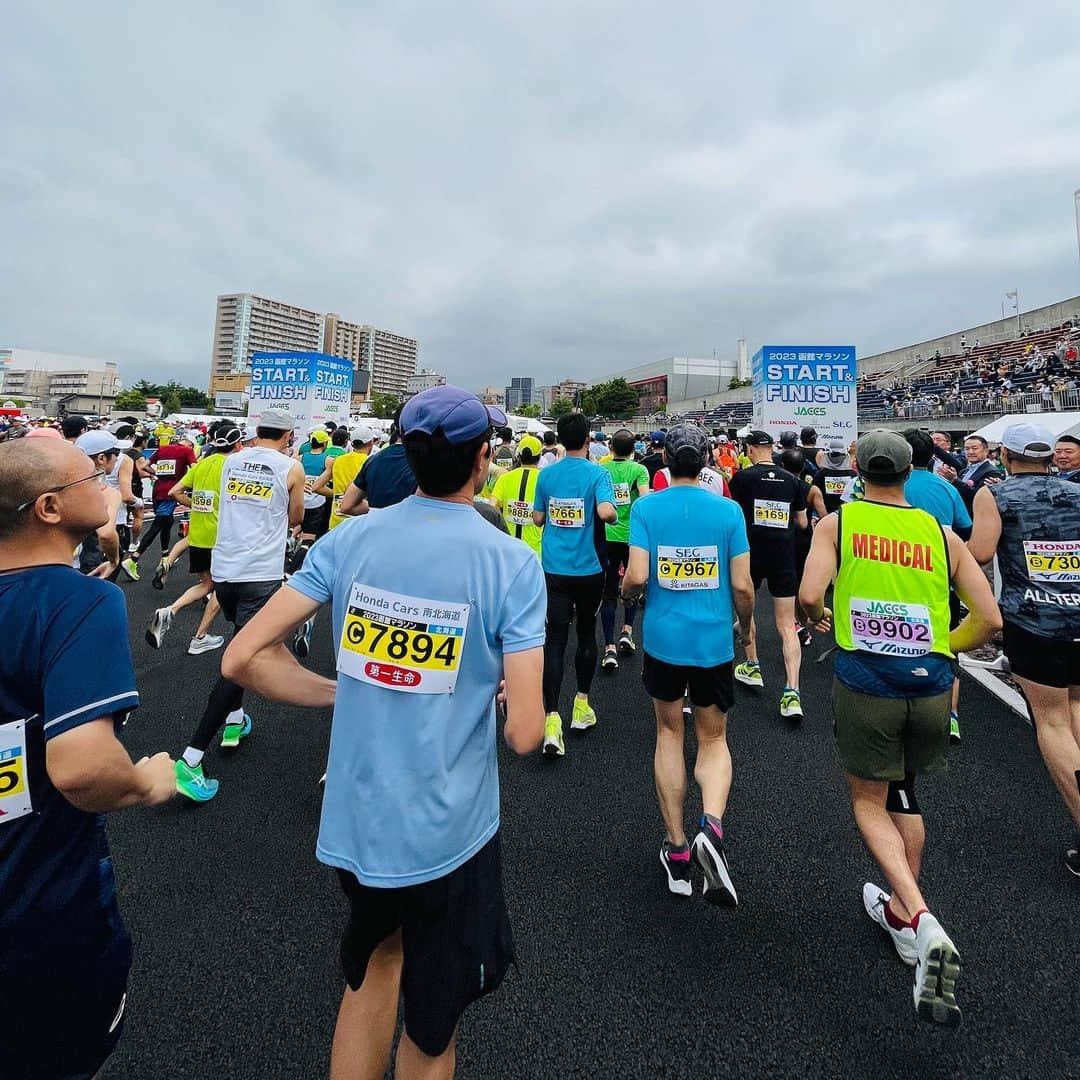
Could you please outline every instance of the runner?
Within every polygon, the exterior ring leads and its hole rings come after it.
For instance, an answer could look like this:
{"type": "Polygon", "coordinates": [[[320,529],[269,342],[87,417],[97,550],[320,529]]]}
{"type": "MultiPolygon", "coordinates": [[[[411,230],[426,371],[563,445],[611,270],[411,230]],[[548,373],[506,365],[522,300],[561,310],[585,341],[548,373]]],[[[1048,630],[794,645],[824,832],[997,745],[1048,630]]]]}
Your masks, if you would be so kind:
{"type": "Polygon", "coordinates": [[[514,431],[508,426],[502,426],[495,431],[497,437],[493,460],[499,467],[507,470],[513,468],[515,460],[514,431]]]}
{"type": "Polygon", "coordinates": [[[603,596],[603,568],[597,553],[597,523],[613,524],[618,518],[610,476],[603,468],[588,461],[588,422],[582,413],[570,413],[557,421],[558,440],[565,449],[564,459],[539,473],[534,500],[534,523],[543,528],[542,562],[547,584],[547,629],[544,650],[543,690],[546,717],[543,752],[546,757],[564,756],[565,750],[559,704],[571,617],[575,619],[576,640],[575,665],[577,691],[572,710],[571,731],[585,731],[597,724],[597,715],[587,700],[597,665],[596,617],[603,596]]]}
{"type": "MultiPolygon", "coordinates": [[[[912,469],[903,491],[908,503],[931,514],[940,525],[950,529],[965,541],[971,536],[972,520],[963,499],[953,485],[930,470],[934,459],[934,444],[929,433],[918,429],[908,429],[902,433],[912,450],[912,469]]],[[[961,741],[958,711],[960,688],[958,672],[953,681],[950,716],[950,741],[956,745],[961,741]]],[[[963,617],[962,607],[954,591],[950,591],[950,631],[956,629],[963,617]]]]}
{"type": "MultiPolygon", "coordinates": [[[[532,515],[542,443],[534,436],[525,434],[518,443],[519,467],[502,475],[495,484],[492,493],[491,503],[501,514],[508,533],[516,538],[524,541],[539,557],[541,553],[542,530],[534,524],[532,515]]],[[[478,508],[485,504],[477,502],[478,508]]]]}
{"type": "Polygon", "coordinates": [[[958,950],[927,907],[918,883],[926,831],[914,792],[916,774],[944,770],[949,743],[948,715],[955,654],[986,642],[1001,623],[989,584],[959,537],[904,500],[904,484],[910,472],[911,448],[897,432],[877,430],[861,436],[857,450],[858,467],[865,484],[865,499],[847,504],[817,525],[800,595],[803,608],[820,629],[827,629],[833,614],[823,605],[827,587],[834,581],[835,632],[837,644],[833,703],[835,739],[847,779],[857,828],[889,883],[891,895],[868,881],[862,891],[867,914],[888,934],[902,960],[915,968],[913,998],[919,1017],[952,1026],[961,1020],[954,990],[961,970],[958,950]],[[970,612],[957,629],[949,633],[950,580],[970,612]]]}
{"type": "Polygon", "coordinates": [[[0,1075],[13,1078],[96,1076],[122,1036],[132,944],[117,903],[116,883],[102,815],[127,806],[162,804],[172,796],[172,763],[165,752],[133,763],[115,734],[127,714],[138,705],[123,595],[113,584],[84,577],[71,567],[72,552],[86,535],[112,522],[96,463],[61,439],[27,438],[0,445],[0,614],[5,630],[5,647],[0,652],[0,992],[7,1035],[0,1056],[0,1075]]]}
{"type": "Polygon", "coordinates": [[[309,448],[298,455],[304,474],[304,518],[301,529],[301,546],[294,568],[298,569],[314,541],[329,530],[329,506],[325,496],[315,493],[314,487],[325,469],[332,460],[328,452],[330,437],[324,429],[318,428],[311,432],[309,438],[309,448]]]}
{"type": "Polygon", "coordinates": [[[595,464],[597,464],[610,453],[605,435],[601,431],[597,431],[593,435],[588,448],[588,460],[595,464]]]}
{"type": "Polygon", "coordinates": [[[341,507],[347,492],[371,453],[377,434],[373,429],[366,425],[359,425],[350,432],[341,427],[335,433],[335,439],[343,432],[351,447],[348,451],[327,461],[324,471],[313,487],[314,492],[332,499],[329,526],[332,531],[347,519],[341,512],[341,507]]]}
{"type": "Polygon", "coordinates": [[[353,484],[345,494],[340,511],[342,516],[364,515],[371,509],[382,509],[400,502],[416,491],[416,479],[401,443],[397,415],[390,431],[390,445],[365,461],[353,484]]]}
{"type": "MultiPolygon", "coordinates": [[[[796,628],[795,609],[797,586],[794,540],[794,529],[807,527],[805,484],[773,463],[773,438],[767,432],[755,430],[749,433],[746,444],[751,465],[735,474],[730,485],[732,496],[742,507],[747,527],[751,557],[751,576],[756,590],[766,581],[773,600],[774,619],[782,644],[786,681],[779,707],[780,716],[787,718],[803,718],[799,685],[801,661],[801,644],[796,628]]],[[[734,678],[748,687],[761,689],[764,685],[757,654],[755,625],[752,619],[750,636],[744,638],[746,660],[735,667],[734,678]]]]}
{"type": "MultiPolygon", "coordinates": [[[[191,521],[188,539],[189,567],[191,573],[198,575],[199,581],[188,589],[170,605],[156,610],[145,636],[152,648],[160,648],[164,637],[171,627],[173,617],[187,606],[209,598],[196,631],[189,644],[188,655],[197,655],[220,648],[224,643],[223,635],[210,635],[208,631],[220,608],[215,594],[211,573],[211,559],[217,536],[220,498],[221,478],[227,456],[242,451],[242,431],[231,421],[224,421],[213,428],[207,452],[170,490],[169,495],[191,510],[191,521]]],[[[155,583],[160,573],[162,582],[168,570],[167,556],[155,575],[155,583]]]]}
{"type": "Polygon", "coordinates": [[[70,443],[75,443],[79,437],[87,431],[89,425],[86,417],[79,414],[69,414],[62,420],[61,427],[63,438],[70,443]]]}
{"type": "MultiPolygon", "coordinates": [[[[1074,822],[1080,840],[1080,488],[1067,480],[1047,475],[1055,441],[1048,431],[1031,423],[1008,426],[1001,439],[1008,479],[1002,484],[983,488],[975,497],[975,520],[969,548],[981,564],[997,555],[1002,585],[1000,602],[1004,618],[1004,652],[1029,707],[1042,756],[1074,822]]],[[[1080,877],[1080,842],[1065,854],[1069,871],[1080,877]]]]}
{"type": "Polygon", "coordinates": [[[75,446],[90,458],[91,462],[101,473],[101,484],[111,519],[96,530],[83,537],[75,553],[73,564],[84,574],[113,579],[119,568],[123,552],[117,521],[121,513],[127,514],[118,488],[106,482],[115,469],[117,459],[121,452],[116,437],[105,431],[87,431],[76,440],[75,446]]]}
{"type": "Polygon", "coordinates": [[[618,518],[605,527],[607,555],[601,616],[605,648],[601,666],[603,670],[618,671],[618,654],[632,655],[636,648],[633,637],[633,628],[638,606],[637,600],[623,601],[623,624],[617,647],[615,639],[615,623],[621,576],[629,562],[629,524],[632,507],[638,498],[649,493],[649,476],[646,468],[633,460],[634,436],[628,429],[619,429],[611,438],[612,460],[601,464],[611,478],[618,518]]]}
{"type": "Polygon", "coordinates": [[[549,430],[544,433],[543,440],[544,449],[539,462],[539,468],[543,469],[559,460],[559,456],[557,440],[557,436],[555,432],[549,430]]]}
{"type": "Polygon", "coordinates": [[[665,432],[657,430],[650,434],[648,451],[640,462],[648,471],[651,485],[657,472],[664,468],[663,450],[665,438],[665,432]]]}
{"type": "Polygon", "coordinates": [[[644,684],[652,699],[658,727],[654,763],[656,788],[667,835],[659,852],[670,893],[692,895],[691,852],[684,829],[684,808],[687,784],[684,742],[683,697],[687,687],[696,712],[697,755],[693,774],[701,789],[704,810],[692,853],[704,875],[703,896],[712,903],[734,906],[738,903],[723,845],[723,818],[732,782],[732,762],[726,739],[727,714],[734,701],[732,606],[736,606],[745,637],[749,633],[754,601],[745,524],[737,504],[708,494],[696,481],[710,453],[706,436],[696,425],[682,424],[668,431],[665,453],[673,477],[670,489],[635,503],[630,512],[629,564],[621,586],[625,603],[636,601],[647,582],[652,584],[642,626],[644,684]]]}
{"type": "MultiPolygon", "coordinates": [[[[258,418],[254,446],[226,457],[222,468],[216,542],[211,557],[211,575],[224,618],[238,631],[259,611],[282,584],[288,527],[300,525],[304,512],[304,474],[300,463],[284,455],[296,424],[291,416],[271,409],[258,418]]],[[[182,756],[175,765],[177,791],[196,802],[206,802],[218,792],[218,780],[205,778],[202,763],[207,748],[224,724],[222,748],[234,748],[251,733],[252,719],[243,709],[243,688],[221,674],[213,687],[202,718],[182,756]]]]}
{"type": "MultiPolygon", "coordinates": [[[[806,459],[801,448],[788,449],[781,452],[781,467],[799,480],[804,485],[804,494],[809,505],[813,476],[808,470],[806,459]]],[[[803,528],[796,527],[794,533],[794,547],[796,586],[796,594],[801,581],[812,538],[812,531],[808,520],[807,526],[803,528]]],[[[796,599],[795,612],[795,631],[803,648],[809,647],[812,643],[812,631],[796,599]]]]}
{"type": "MultiPolygon", "coordinates": [[[[131,547],[130,515],[137,497],[133,487],[134,466],[130,458],[119,452],[111,468],[104,478],[105,484],[119,491],[121,501],[117,513],[116,524],[122,553],[127,553],[131,547]]],[[[125,451],[131,448],[131,441],[123,439],[104,429],[99,428],[95,435],[107,435],[114,440],[114,446],[119,451],[125,451]]],[[[135,573],[127,575],[134,580],[138,580],[138,570],[135,566],[135,573]]]]}
{"type": "Polygon", "coordinates": [[[191,440],[187,435],[176,441],[172,441],[154,451],[150,459],[150,465],[154,472],[154,481],[152,491],[153,521],[142,537],[136,551],[121,564],[126,574],[135,581],[139,580],[138,562],[159,534],[162,557],[166,557],[169,549],[177,501],[169,495],[172,488],[196,462],[191,440]]]}
{"type": "Polygon", "coordinates": [[[417,494],[374,515],[346,524],[315,544],[304,567],[235,640],[224,657],[229,674],[268,698],[314,707],[335,707],[317,853],[319,860],[335,868],[352,909],[340,949],[346,982],[331,1054],[331,1077],[384,1075],[394,1038],[400,996],[404,997],[404,1031],[397,1050],[396,1076],[450,1076],[454,1072],[456,1027],[469,1003],[498,988],[514,954],[502,883],[495,694],[505,677],[505,741],[520,755],[536,749],[544,730],[541,691],[545,610],[543,573],[526,546],[488,527],[471,507],[490,461],[489,429],[506,418],[456,386],[440,386],[412,397],[400,415],[407,453],[420,487],[417,494]],[[329,601],[338,648],[338,683],[302,669],[280,644],[329,601]],[[424,544],[402,543],[409,536],[427,538],[424,544]]]}
{"type": "Polygon", "coordinates": [[[826,445],[823,452],[822,463],[813,477],[811,488],[807,495],[809,508],[819,519],[839,509],[845,488],[855,475],[847,450],[841,437],[833,436],[826,440],[826,445]]]}

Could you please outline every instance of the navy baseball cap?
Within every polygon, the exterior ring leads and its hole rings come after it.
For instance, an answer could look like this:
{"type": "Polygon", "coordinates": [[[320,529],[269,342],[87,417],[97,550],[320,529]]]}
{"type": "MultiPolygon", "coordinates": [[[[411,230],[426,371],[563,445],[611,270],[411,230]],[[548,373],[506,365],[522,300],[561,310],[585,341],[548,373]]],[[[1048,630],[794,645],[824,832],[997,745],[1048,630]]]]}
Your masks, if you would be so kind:
{"type": "Polygon", "coordinates": [[[663,446],[665,443],[665,432],[658,430],[651,432],[650,441],[654,446],[663,446]]]}
{"type": "Polygon", "coordinates": [[[456,386],[444,385],[428,389],[412,397],[401,410],[399,426],[403,436],[417,431],[431,435],[440,427],[448,442],[457,445],[478,437],[493,427],[506,426],[507,416],[501,409],[484,405],[475,394],[456,386]]]}

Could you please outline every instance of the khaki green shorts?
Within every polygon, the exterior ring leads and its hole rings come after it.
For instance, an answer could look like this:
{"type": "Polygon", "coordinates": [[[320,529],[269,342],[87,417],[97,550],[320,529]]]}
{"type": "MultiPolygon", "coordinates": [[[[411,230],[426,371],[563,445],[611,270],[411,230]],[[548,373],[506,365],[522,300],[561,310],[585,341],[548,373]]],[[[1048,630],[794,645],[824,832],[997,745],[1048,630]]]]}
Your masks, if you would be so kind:
{"type": "Polygon", "coordinates": [[[845,771],[861,779],[886,781],[903,779],[906,774],[944,771],[947,767],[947,753],[949,745],[949,716],[951,692],[923,698],[883,698],[857,693],[834,679],[833,696],[834,730],[839,755],[845,771]]]}

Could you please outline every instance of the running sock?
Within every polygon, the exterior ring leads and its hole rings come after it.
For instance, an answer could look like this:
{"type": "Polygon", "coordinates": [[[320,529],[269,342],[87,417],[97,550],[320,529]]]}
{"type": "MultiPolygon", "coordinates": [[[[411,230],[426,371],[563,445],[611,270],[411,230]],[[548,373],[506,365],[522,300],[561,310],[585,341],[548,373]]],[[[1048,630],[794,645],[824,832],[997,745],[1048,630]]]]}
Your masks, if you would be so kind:
{"type": "Polygon", "coordinates": [[[244,715],[243,707],[241,707],[230,712],[226,718],[225,725],[240,725],[243,723],[244,715]]]}
{"type": "Polygon", "coordinates": [[[666,857],[673,861],[688,862],[690,859],[690,851],[688,843],[684,843],[681,847],[669,846],[666,852],[666,857]]]}
{"type": "Polygon", "coordinates": [[[885,918],[890,927],[895,930],[899,930],[911,928],[911,924],[904,921],[894,914],[888,901],[884,906],[884,912],[885,918]]]}
{"type": "Polygon", "coordinates": [[[701,819],[701,829],[709,828],[716,837],[722,840],[723,836],[722,820],[704,812],[701,819]]]}
{"type": "Polygon", "coordinates": [[[185,750],[182,756],[185,763],[192,769],[198,768],[204,756],[204,751],[198,750],[193,747],[189,746],[185,750]]]}

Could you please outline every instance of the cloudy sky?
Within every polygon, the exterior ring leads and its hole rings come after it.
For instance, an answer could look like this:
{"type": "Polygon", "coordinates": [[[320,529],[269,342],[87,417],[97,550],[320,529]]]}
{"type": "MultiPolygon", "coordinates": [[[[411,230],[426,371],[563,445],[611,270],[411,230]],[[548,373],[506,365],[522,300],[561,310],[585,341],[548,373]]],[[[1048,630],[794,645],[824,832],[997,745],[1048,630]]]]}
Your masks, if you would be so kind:
{"type": "Polygon", "coordinates": [[[1080,28],[1075,0],[1042,0],[1036,20],[1018,3],[909,1],[883,16],[862,0],[744,5],[586,0],[432,3],[241,2],[149,5],[14,1],[4,6],[0,64],[0,344],[119,359],[125,383],[143,377],[207,384],[215,295],[248,290],[419,337],[423,363],[470,387],[533,374],[542,382],[596,376],[668,355],[734,355],[734,342],[855,343],[866,354],[995,318],[1004,292],[1018,287],[1025,309],[1080,293],[1073,192],[1080,184],[1080,28]]]}

